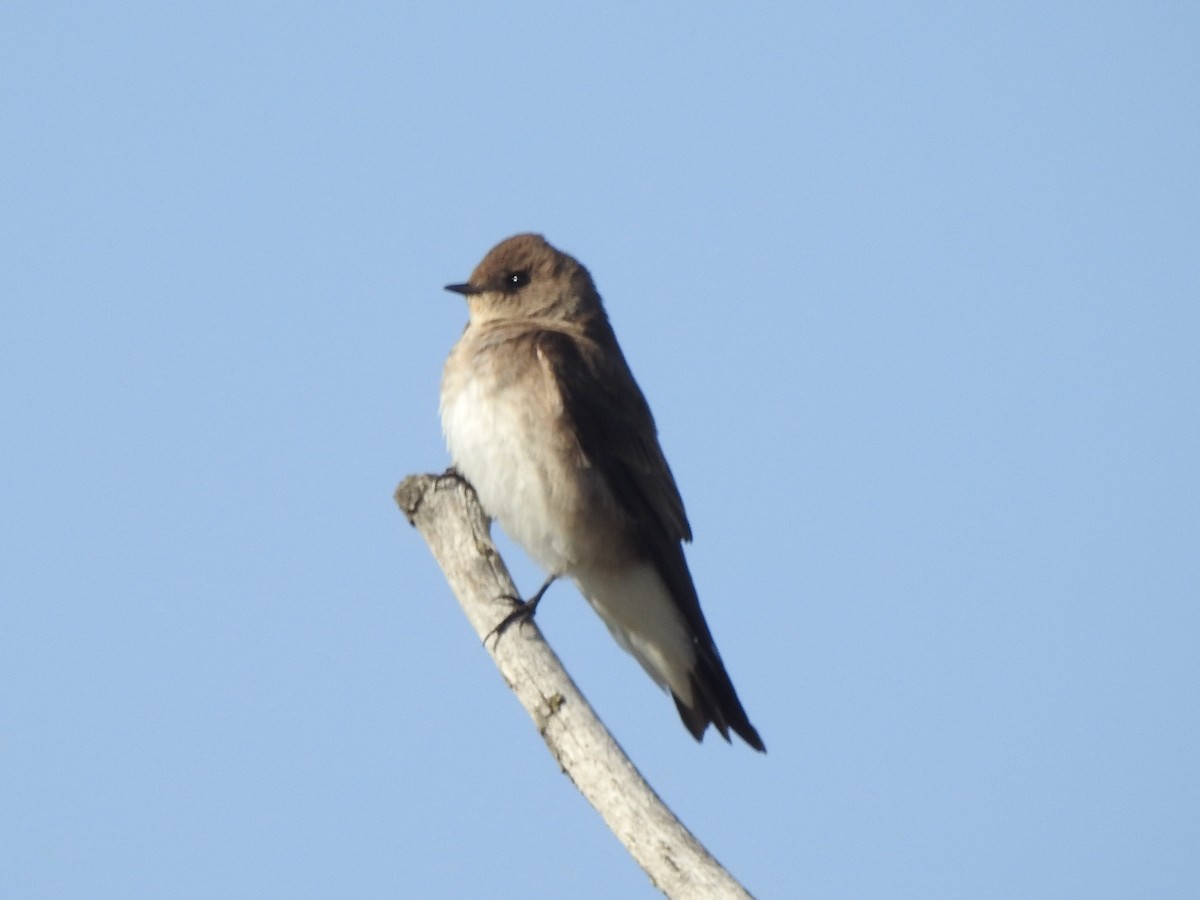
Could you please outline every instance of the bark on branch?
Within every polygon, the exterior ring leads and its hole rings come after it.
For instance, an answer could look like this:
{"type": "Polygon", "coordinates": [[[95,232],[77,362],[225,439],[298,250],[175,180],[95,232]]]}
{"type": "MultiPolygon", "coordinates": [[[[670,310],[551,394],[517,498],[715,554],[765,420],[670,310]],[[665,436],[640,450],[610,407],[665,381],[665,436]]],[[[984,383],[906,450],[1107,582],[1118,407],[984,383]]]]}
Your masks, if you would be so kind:
{"type": "MultiPolygon", "coordinates": [[[[533,720],[559,765],[657,887],[671,898],[745,898],[750,896],[669,810],[641,776],[579,692],[533,621],[515,624],[502,638],[484,643],[505,680],[533,720]]],[[[519,595],[490,537],[489,523],[468,483],[456,476],[410,475],[397,489],[394,497],[412,525],[422,534],[481,642],[513,608],[503,597],[519,595]]]]}

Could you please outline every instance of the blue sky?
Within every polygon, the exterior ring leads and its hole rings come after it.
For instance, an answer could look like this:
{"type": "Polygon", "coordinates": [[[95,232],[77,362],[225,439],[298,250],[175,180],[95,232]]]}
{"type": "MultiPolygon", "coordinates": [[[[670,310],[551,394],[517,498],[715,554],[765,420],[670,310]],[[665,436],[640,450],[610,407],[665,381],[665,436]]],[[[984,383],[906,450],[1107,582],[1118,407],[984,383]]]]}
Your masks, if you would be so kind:
{"type": "MultiPolygon", "coordinates": [[[[1200,512],[1200,13],[1188,4],[512,4],[12,3],[0,10],[0,297],[0,460],[4,531],[0,572],[0,894],[10,897],[657,897],[556,766],[473,636],[421,541],[390,500],[402,476],[447,465],[436,409],[441,365],[466,320],[462,299],[442,291],[507,234],[537,230],[591,268],[630,363],[651,403],[697,537],[688,555],[714,635],[769,755],[688,737],[672,708],[569,587],[553,588],[538,616],[553,647],[647,778],[721,861],[761,897],[1193,897],[1200,893],[1200,512]]],[[[532,591],[542,576],[505,543],[517,583],[532,591]]]]}

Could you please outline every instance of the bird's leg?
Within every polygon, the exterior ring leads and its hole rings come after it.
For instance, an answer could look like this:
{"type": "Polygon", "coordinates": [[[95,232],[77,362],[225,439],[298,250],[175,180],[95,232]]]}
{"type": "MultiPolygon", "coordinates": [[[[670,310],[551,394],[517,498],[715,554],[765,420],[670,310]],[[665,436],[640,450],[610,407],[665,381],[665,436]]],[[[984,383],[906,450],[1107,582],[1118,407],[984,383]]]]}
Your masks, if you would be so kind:
{"type": "Polygon", "coordinates": [[[545,593],[558,576],[551,574],[530,600],[523,602],[518,598],[512,597],[505,598],[521,604],[503,619],[484,637],[484,644],[494,636],[497,641],[509,627],[518,622],[532,620],[537,607],[545,593]]]}

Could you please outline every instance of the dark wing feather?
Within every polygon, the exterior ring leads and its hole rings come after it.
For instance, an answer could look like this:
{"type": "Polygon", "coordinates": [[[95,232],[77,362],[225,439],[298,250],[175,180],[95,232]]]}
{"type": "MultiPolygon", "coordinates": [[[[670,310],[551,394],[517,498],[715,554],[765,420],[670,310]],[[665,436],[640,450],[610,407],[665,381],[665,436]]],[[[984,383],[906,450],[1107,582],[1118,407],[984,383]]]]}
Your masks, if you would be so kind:
{"type": "Polygon", "coordinates": [[[582,340],[558,331],[544,330],[535,337],[537,354],[553,374],[562,397],[564,411],[573,426],[582,453],[590,466],[600,473],[619,505],[628,515],[647,558],[656,566],[693,636],[698,652],[698,665],[692,674],[694,706],[689,708],[675,698],[684,723],[698,740],[711,721],[727,740],[730,727],[756,749],[764,750],[761,740],[749,722],[725,670],[700,607],[680,542],[692,539],[681,496],[659,445],[651,412],[624,359],[606,320],[597,320],[582,340]]]}
{"type": "MultiPolygon", "coordinates": [[[[600,346],[586,339],[582,343],[562,332],[543,331],[536,336],[536,350],[542,362],[550,368],[562,396],[565,413],[575,428],[582,453],[605,478],[620,503],[638,522],[648,515],[663,537],[673,541],[691,540],[691,532],[677,486],[657,440],[655,424],[647,404],[618,349],[601,351],[600,346]]],[[[608,347],[617,347],[610,330],[608,347]]]]}

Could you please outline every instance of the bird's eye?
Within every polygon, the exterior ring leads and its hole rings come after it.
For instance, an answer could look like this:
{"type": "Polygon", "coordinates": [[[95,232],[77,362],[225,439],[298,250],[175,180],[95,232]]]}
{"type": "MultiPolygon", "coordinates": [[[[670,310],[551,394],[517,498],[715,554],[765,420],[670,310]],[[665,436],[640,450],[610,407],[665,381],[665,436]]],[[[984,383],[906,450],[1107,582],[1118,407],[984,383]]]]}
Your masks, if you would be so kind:
{"type": "Polygon", "coordinates": [[[511,271],[505,276],[503,284],[506,292],[514,292],[527,285],[530,281],[530,274],[528,270],[511,271]]]}

